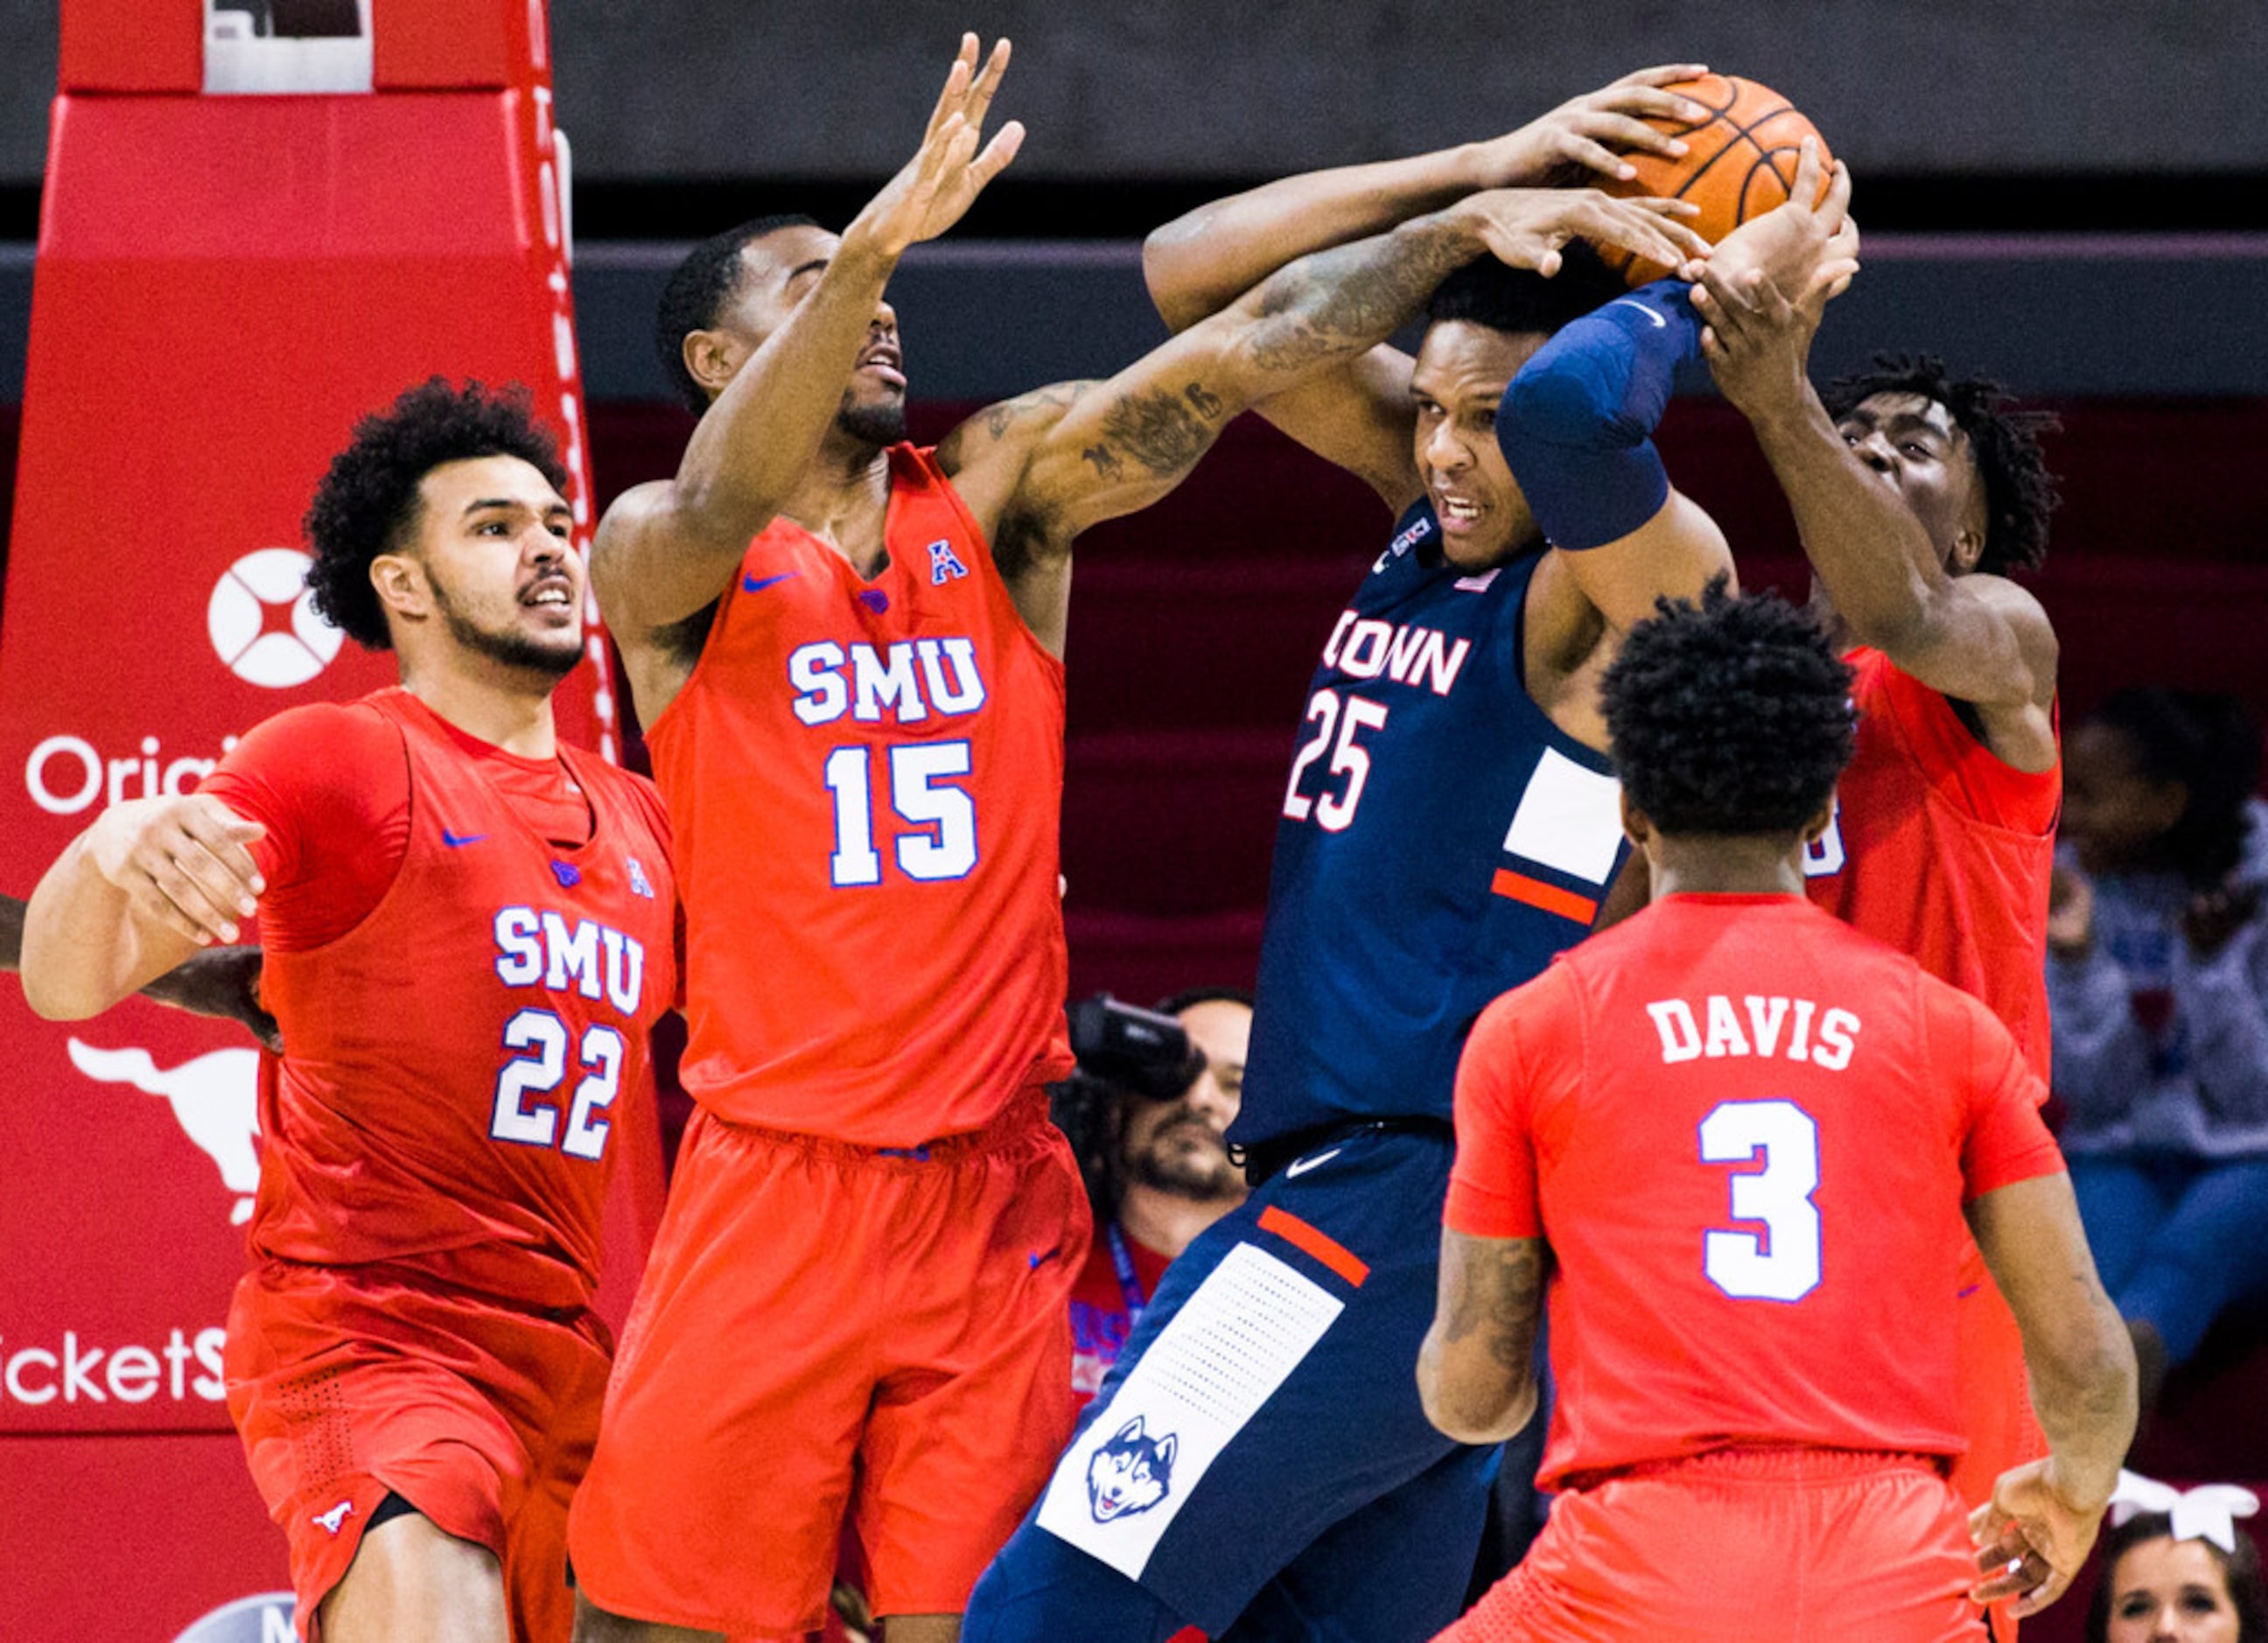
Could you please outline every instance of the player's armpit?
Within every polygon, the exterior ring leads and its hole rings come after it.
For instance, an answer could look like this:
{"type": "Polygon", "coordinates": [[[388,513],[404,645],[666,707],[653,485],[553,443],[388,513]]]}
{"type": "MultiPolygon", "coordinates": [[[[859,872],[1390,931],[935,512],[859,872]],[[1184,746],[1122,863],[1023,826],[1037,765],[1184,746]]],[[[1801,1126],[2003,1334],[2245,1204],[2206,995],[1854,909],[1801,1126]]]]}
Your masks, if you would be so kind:
{"type": "Polygon", "coordinates": [[[1852,626],[1854,637],[1881,648],[1892,662],[1934,691],[1975,707],[1982,721],[1987,744],[1999,757],[2019,770],[2037,771],[2051,768],[2058,754],[2052,713],[2060,647],[2043,608],[2028,590],[1999,576],[1974,574],[1928,581],[1923,595],[1905,619],[1852,626]]]}
{"type": "Polygon", "coordinates": [[[1473,1236],[1444,1228],[1436,1315],[1421,1350],[1417,1372],[1421,1400],[1429,1421],[1447,1437],[1473,1444],[1499,1442],[1517,1433],[1532,1416],[1537,1399],[1533,1361],[1550,1252],[1543,1239],[1499,1239],[1473,1236]]]}

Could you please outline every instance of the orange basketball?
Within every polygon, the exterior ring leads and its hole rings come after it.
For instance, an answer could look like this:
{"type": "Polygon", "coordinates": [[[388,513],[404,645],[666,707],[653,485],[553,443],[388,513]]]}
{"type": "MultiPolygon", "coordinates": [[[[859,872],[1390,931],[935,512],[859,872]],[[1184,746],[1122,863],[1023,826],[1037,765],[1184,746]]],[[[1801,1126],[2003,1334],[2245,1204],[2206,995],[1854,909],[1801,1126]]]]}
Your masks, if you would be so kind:
{"type": "MultiPolygon", "coordinates": [[[[1750,80],[1712,74],[1667,87],[1712,111],[1703,120],[1689,124],[1655,117],[1646,122],[1685,139],[1689,152],[1676,160],[1643,153],[1625,156],[1638,173],[1629,181],[1609,180],[1600,185],[1608,192],[1623,196],[1675,197],[1699,206],[1701,215],[1689,224],[1712,245],[1743,221],[1780,205],[1788,196],[1797,171],[1801,140],[1821,136],[1809,120],[1778,92],[1750,80]]],[[[1636,288],[1671,271],[1617,247],[1603,247],[1606,262],[1636,288]]],[[[1832,157],[1821,137],[1821,162],[1831,167],[1832,157]]]]}

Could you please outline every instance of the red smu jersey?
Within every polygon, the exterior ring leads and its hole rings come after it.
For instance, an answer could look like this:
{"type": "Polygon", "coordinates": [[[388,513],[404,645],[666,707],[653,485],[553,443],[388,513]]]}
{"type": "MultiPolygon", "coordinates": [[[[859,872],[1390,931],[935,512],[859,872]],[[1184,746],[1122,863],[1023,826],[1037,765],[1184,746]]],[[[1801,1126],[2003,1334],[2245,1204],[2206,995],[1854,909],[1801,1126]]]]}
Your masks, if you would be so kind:
{"type": "Polygon", "coordinates": [[[2042,773],[2017,771],[1993,755],[1961,720],[1946,697],[1896,667],[1881,652],[1861,647],[1850,653],[1859,723],[1854,757],[1839,783],[1835,822],[1806,858],[1810,898],[1841,919],[1914,958],[1926,970],[1985,1002],[2008,1028],[2041,1079],[2049,1077],[2050,1036],[2045,981],[2045,934],[2055,829],[2061,797],[2061,761],[2042,773]]]}
{"type": "Polygon", "coordinates": [[[1965,1198],[2062,1168],[2036,1109],[2041,1091],[2005,1028],[1978,1003],[1793,896],[1675,895],[1561,956],[1544,976],[1497,1001],[1479,1020],[1462,1060],[1456,1093],[1458,1151],[1445,1220],[1473,1236],[1546,1239],[1555,1261],[1548,1288],[1551,1364],[1559,1392],[1540,1480],[1547,1486],[1739,1443],[1958,1454],[1963,1447],[1953,1345],[1965,1198]]]}
{"type": "Polygon", "coordinates": [[[647,733],[657,778],[676,826],[688,923],[688,1043],[681,1078],[696,1101],[727,1120],[875,1146],[904,1147],[986,1126],[1022,1085],[1071,1069],[1063,1006],[1068,972],[1057,885],[1064,700],[1063,669],[1024,626],[975,521],[927,451],[892,447],[885,564],[870,581],[797,523],[777,519],[754,540],[722,600],[692,676],[647,733]]]}
{"type": "MultiPolygon", "coordinates": [[[[646,1034],[675,995],[674,892],[667,822],[652,785],[571,748],[560,755],[589,807],[589,839],[578,848],[550,844],[449,726],[399,689],[296,712],[372,714],[390,726],[408,773],[408,836],[390,884],[359,923],[321,945],[269,952],[261,986],[287,1046],[281,1062],[263,1057],[261,1175],[249,1239],[255,1256],[327,1266],[376,1264],[529,1308],[583,1308],[597,1285],[613,1122],[652,1098],[646,1034]]],[[[257,792],[267,805],[288,804],[299,772],[258,763],[259,749],[291,742],[255,735],[225,761],[210,788],[226,803],[257,792]]]]}

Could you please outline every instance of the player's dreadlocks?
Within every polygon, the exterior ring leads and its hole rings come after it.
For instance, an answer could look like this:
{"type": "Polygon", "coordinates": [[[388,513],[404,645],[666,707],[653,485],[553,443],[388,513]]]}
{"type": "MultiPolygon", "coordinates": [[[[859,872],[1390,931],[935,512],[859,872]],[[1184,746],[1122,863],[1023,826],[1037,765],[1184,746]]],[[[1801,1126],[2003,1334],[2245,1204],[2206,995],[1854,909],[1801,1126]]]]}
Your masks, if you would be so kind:
{"type": "Polygon", "coordinates": [[[1608,268],[1587,241],[1571,240],[1561,248],[1562,264],[1558,274],[1548,278],[1529,269],[1514,269],[1485,254],[1450,273],[1434,291],[1425,312],[1428,324],[1460,320],[1513,335],[1550,334],[1628,291],[1624,281],[1608,268]]]}
{"type": "Polygon", "coordinates": [[[2248,802],[2257,787],[2261,766],[2261,726],[2242,698],[2225,693],[2133,686],[2116,691],[2089,717],[2090,722],[2115,729],[2127,745],[2139,771],[2153,784],[2180,783],[2190,795],[2181,816],[2156,844],[2156,856],[2200,890],[2220,886],[2243,857],[2249,829],[2248,802]]]}
{"type": "Polygon", "coordinates": [[[794,212],[759,217],[702,241],[692,249],[668,277],[658,312],[655,341],[659,360],[682,402],[697,416],[706,410],[710,396],[690,373],[683,360],[683,342],[692,332],[712,328],[733,291],[740,274],[740,252],[751,242],[785,226],[817,226],[813,217],[794,212]]]}
{"type": "Polygon", "coordinates": [[[314,559],[306,578],[319,614],[368,649],[392,648],[383,608],[368,576],[374,557],[395,549],[416,521],[420,483],[429,471],[448,462],[498,455],[519,458],[536,468],[562,492],[570,481],[552,438],[532,421],[528,391],[517,384],[493,393],[475,381],[458,387],[438,375],[403,393],[386,412],[369,415],[357,423],[351,443],[333,460],[302,524],[314,559]]]}
{"type": "Polygon", "coordinates": [[[2059,502],[2055,478],[2047,469],[2039,438],[2061,426],[2053,413],[2014,408],[2000,383],[1983,376],[1952,379],[1939,357],[1883,352],[1875,356],[1875,370],[1831,380],[1822,397],[1829,414],[1838,421],[1866,399],[1878,394],[1914,394],[1943,405],[1966,437],[1985,484],[1988,512],[1987,538],[1977,570],[1993,574],[2037,567],[2047,555],[2049,516],[2059,502]]]}
{"type": "Polygon", "coordinates": [[[1700,604],[1657,600],[1658,615],[1634,625],[1602,682],[1602,697],[1617,769],[1633,805],[1667,835],[1795,835],[1825,807],[1852,750],[1856,717],[1850,697],[1852,676],[1815,622],[1772,593],[1733,596],[1720,575],[1705,589],[1700,604]]]}

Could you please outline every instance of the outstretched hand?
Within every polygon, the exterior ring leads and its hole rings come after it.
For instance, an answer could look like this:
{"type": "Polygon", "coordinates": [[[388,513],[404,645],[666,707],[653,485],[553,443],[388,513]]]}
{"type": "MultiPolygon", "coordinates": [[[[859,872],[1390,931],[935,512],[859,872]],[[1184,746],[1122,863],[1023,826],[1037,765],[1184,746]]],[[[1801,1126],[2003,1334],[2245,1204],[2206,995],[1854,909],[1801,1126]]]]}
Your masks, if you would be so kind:
{"type": "Polygon", "coordinates": [[[1012,160],[1026,134],[1020,122],[1008,122],[979,152],[983,126],[1010,58],[1010,41],[1001,38],[980,68],[977,35],[966,33],[917,152],[861,211],[844,233],[845,243],[865,242],[883,256],[895,259],[909,246],[937,237],[960,220],[984,188],[1012,160]]]}
{"type": "Polygon", "coordinates": [[[247,846],[264,834],[263,827],[237,816],[216,799],[194,793],[183,796],[126,801],[110,807],[87,832],[84,846],[98,873],[125,895],[135,915],[201,946],[238,940],[239,919],[253,914],[264,883],[247,846]]]}
{"type": "Polygon", "coordinates": [[[1674,134],[1646,122],[1649,116],[1692,125],[1706,119],[1709,111],[1700,104],[1662,88],[1707,74],[1705,65],[1684,63],[1643,69],[1570,100],[1511,132],[1477,146],[1476,178],[1482,188],[1543,187],[1587,173],[1624,182],[1634,178],[1637,171],[1623,156],[1638,152],[1675,159],[1686,152],[1686,143],[1674,134]]]}
{"type": "Polygon", "coordinates": [[[1617,199],[1594,189],[1498,188],[1470,195],[1448,210],[1466,218],[1490,253],[1506,264],[1550,276],[1560,269],[1562,247],[1574,237],[1628,250],[1640,258],[1675,267],[1696,263],[1711,254],[1706,242],[1681,219],[1697,214],[1697,209],[1686,203],[1660,198],[1617,199]]]}
{"type": "Polygon", "coordinates": [[[1829,300],[1845,291],[1859,268],[1858,227],[1847,210],[1851,189],[1849,171],[1839,161],[1827,176],[1815,139],[1804,139],[1796,181],[1788,201],[1727,234],[1705,264],[1685,271],[1697,281],[1690,298],[1705,322],[1701,346],[1722,394],[1746,412],[1772,391],[1791,391],[1806,379],[1810,345],[1829,300]]]}
{"type": "Polygon", "coordinates": [[[2084,1564],[2099,1530],[2104,1502],[2076,1507],[2058,1492],[2052,1455],[2003,1472],[1996,1482],[1992,1499],[1972,1512],[1969,1524],[1980,1573],[1988,1577],[1971,1590],[1971,1600],[1982,1605],[2016,1597],[2014,1613],[2019,1619],[2043,1610],[2062,1595],[2084,1564]]]}
{"type": "Polygon", "coordinates": [[[271,1053],[281,1054],[284,1048],[277,1022],[266,1010],[259,995],[264,954],[256,946],[230,946],[196,954],[142,990],[150,998],[193,1013],[235,1021],[246,1027],[271,1053]]]}

